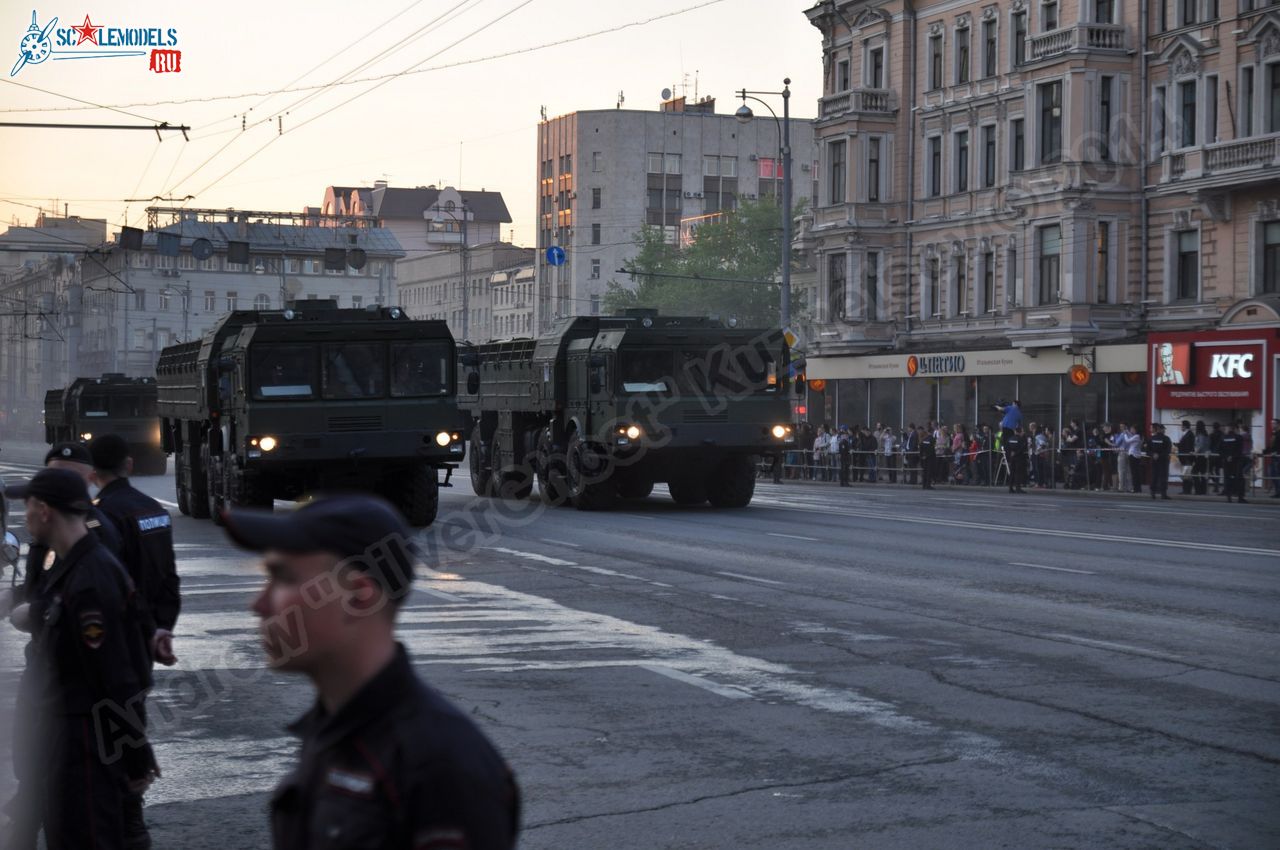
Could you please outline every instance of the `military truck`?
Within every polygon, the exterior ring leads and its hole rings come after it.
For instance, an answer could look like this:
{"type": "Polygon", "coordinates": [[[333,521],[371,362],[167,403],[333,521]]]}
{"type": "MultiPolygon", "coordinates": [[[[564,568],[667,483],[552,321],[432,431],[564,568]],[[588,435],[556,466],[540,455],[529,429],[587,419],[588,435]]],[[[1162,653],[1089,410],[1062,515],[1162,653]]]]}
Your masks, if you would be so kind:
{"type": "Polygon", "coordinates": [[[396,504],[414,526],[430,525],[437,513],[440,469],[448,476],[464,456],[465,436],[455,398],[455,345],[445,322],[411,320],[398,308],[339,309],[334,301],[308,299],[275,311],[235,311],[221,318],[200,340],[164,348],[157,366],[160,429],[164,450],[175,456],[177,502],[182,513],[219,520],[222,507],[229,505],[271,508],[274,499],[297,499],[320,490],[357,489],[380,493],[396,504]]]}
{"type": "Polygon", "coordinates": [[[156,419],[157,385],[154,377],[128,377],[121,373],[106,373],[96,378],[78,377],[65,389],[51,389],[46,392],[44,414],[46,442],[52,445],[60,442],[89,441],[97,434],[117,433],[128,443],[134,463],[134,473],[140,475],[157,475],[166,472],[167,458],[162,448],[156,419]]]}
{"type": "Polygon", "coordinates": [[[542,337],[495,342],[463,349],[459,358],[459,405],[471,418],[468,453],[472,486],[477,495],[526,498],[536,480],[542,500],[552,504],[570,503],[583,510],[608,509],[620,498],[647,498],[656,482],[665,482],[677,504],[742,507],[753,499],[757,456],[775,456],[795,441],[790,421],[789,351],[781,330],[739,329],[709,318],[663,317],[650,310],[631,310],[617,317],[567,317],[542,337]]]}

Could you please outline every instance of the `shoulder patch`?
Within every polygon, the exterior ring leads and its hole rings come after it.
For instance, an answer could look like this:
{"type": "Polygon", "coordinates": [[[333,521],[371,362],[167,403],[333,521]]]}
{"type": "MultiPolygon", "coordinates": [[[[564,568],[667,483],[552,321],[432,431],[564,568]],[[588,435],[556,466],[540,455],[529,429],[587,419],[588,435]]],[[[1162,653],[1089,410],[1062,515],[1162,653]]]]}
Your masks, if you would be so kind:
{"type": "Polygon", "coordinates": [[[105,636],[105,630],[103,626],[103,619],[101,611],[95,610],[88,610],[80,613],[80,628],[82,639],[85,645],[91,649],[96,649],[100,647],[105,636]]]}
{"type": "Polygon", "coordinates": [[[101,527],[101,523],[95,518],[91,518],[86,521],[86,527],[91,529],[95,529],[101,527]]]}
{"type": "Polygon", "coordinates": [[[344,770],[337,768],[330,768],[325,779],[330,786],[347,793],[363,797],[372,797],[375,789],[375,781],[372,774],[344,770]]]}
{"type": "Polygon", "coordinates": [[[461,829],[445,828],[432,828],[415,834],[412,846],[415,850],[466,850],[470,846],[465,833],[461,829]]]}
{"type": "Polygon", "coordinates": [[[168,513],[144,517],[139,517],[138,522],[139,530],[143,532],[153,531],[171,527],[172,520],[168,513]]]}

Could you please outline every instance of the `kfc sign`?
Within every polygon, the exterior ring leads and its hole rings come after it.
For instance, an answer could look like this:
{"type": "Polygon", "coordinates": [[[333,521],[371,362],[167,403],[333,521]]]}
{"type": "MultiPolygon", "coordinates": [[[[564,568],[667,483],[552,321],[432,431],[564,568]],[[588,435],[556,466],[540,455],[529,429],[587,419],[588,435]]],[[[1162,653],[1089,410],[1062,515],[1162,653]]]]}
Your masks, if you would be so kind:
{"type": "Polygon", "coordinates": [[[1211,367],[1209,377],[1214,379],[1249,378],[1253,377],[1250,365],[1254,358],[1253,354],[1239,354],[1220,353],[1212,355],[1211,367]]]}

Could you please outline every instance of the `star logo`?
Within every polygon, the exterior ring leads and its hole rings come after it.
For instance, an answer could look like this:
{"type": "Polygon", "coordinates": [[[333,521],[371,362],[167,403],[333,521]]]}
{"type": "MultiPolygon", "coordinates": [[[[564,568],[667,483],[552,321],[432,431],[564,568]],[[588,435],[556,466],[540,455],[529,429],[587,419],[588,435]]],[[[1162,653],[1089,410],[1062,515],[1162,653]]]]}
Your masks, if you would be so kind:
{"type": "Polygon", "coordinates": [[[79,36],[76,46],[88,41],[95,45],[99,45],[98,38],[98,34],[103,27],[91,24],[89,15],[87,13],[83,25],[71,27],[79,36]]]}

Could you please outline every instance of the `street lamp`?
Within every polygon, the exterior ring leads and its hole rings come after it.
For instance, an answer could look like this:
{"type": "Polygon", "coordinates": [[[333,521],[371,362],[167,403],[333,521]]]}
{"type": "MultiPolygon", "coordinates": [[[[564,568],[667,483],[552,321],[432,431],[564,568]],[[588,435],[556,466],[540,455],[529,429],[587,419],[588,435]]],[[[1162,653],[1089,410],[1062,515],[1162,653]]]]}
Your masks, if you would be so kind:
{"type": "Polygon", "coordinates": [[[460,261],[460,275],[462,283],[462,320],[461,337],[464,341],[469,339],[469,283],[467,279],[468,271],[468,236],[467,223],[469,215],[467,204],[464,200],[461,205],[461,219],[456,215],[451,207],[442,207],[437,203],[432,209],[438,216],[442,213],[449,215],[456,223],[460,223],[461,240],[460,261]]]}
{"type": "Polygon", "coordinates": [[[754,113],[745,101],[749,99],[759,103],[769,110],[778,128],[781,166],[783,170],[782,227],[782,257],[781,310],[781,324],[783,328],[789,328],[791,316],[791,290],[792,174],[789,117],[790,79],[785,77],[783,90],[779,92],[769,91],[750,91],[743,89],[736,93],[744,101],[735,114],[736,121],[745,125],[754,119],[754,113]],[[755,95],[781,96],[783,100],[783,116],[780,122],[776,113],[768,103],[755,95]]]}
{"type": "Polygon", "coordinates": [[[178,290],[168,287],[162,288],[159,293],[167,297],[182,294],[183,298],[183,342],[188,341],[188,323],[191,288],[189,280],[184,290],[178,290]]]}

